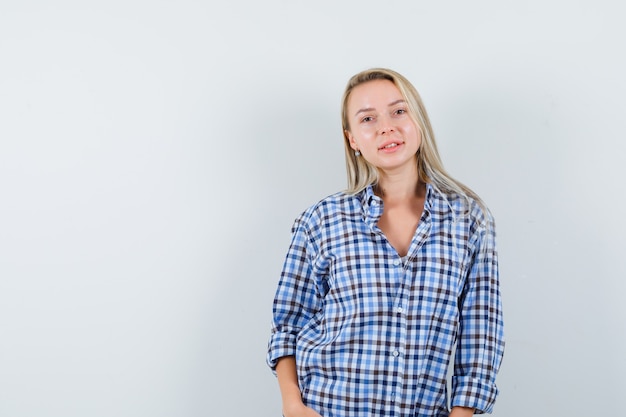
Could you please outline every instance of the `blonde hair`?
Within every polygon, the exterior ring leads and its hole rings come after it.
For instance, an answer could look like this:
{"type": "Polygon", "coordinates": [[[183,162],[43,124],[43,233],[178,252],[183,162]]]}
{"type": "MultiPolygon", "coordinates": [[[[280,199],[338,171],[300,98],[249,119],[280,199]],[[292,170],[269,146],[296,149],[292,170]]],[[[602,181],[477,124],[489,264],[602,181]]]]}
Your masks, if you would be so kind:
{"type": "Polygon", "coordinates": [[[474,199],[482,208],[486,210],[484,203],[471,189],[449,175],[445,170],[438,151],[430,121],[423,103],[419,94],[413,85],[402,75],[392,70],[383,68],[373,68],[361,72],[353,76],[349,81],[343,94],[341,115],[344,140],[348,186],[347,193],[356,194],[368,186],[376,184],[379,179],[378,169],[363,158],[355,155],[349,141],[348,134],[350,128],[348,114],[348,104],[351,93],[356,86],[375,80],[389,80],[397,87],[407,104],[409,114],[421,133],[421,143],[416,155],[419,180],[425,183],[429,183],[435,188],[446,195],[458,195],[467,200],[474,199]]]}

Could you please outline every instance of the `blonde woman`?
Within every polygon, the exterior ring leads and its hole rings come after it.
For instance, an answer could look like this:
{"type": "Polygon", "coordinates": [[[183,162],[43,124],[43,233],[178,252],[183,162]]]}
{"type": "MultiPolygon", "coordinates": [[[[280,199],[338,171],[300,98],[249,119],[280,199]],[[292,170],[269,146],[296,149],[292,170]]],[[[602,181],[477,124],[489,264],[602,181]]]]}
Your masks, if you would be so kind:
{"type": "Polygon", "coordinates": [[[289,247],[273,305],[273,322],[267,360],[278,379],[285,417],[444,417],[459,417],[491,412],[498,392],[495,381],[504,350],[503,328],[494,222],[485,204],[473,191],[447,174],[440,159],[428,116],[417,91],[405,77],[388,69],[374,68],[352,76],[343,95],[342,114],[349,189],[330,196],[304,211],[295,221],[289,247]],[[447,370],[454,355],[452,391],[447,393],[447,370]]]}

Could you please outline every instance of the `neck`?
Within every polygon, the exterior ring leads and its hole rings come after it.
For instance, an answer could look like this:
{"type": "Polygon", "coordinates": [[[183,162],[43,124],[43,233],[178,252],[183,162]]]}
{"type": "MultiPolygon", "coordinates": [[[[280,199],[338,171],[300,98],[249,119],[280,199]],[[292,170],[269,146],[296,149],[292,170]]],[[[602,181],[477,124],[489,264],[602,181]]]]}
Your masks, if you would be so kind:
{"type": "Polygon", "coordinates": [[[425,191],[424,183],[419,180],[416,168],[409,176],[405,173],[394,174],[381,172],[378,184],[376,188],[376,193],[385,200],[394,200],[394,201],[411,199],[423,196],[425,191]]]}

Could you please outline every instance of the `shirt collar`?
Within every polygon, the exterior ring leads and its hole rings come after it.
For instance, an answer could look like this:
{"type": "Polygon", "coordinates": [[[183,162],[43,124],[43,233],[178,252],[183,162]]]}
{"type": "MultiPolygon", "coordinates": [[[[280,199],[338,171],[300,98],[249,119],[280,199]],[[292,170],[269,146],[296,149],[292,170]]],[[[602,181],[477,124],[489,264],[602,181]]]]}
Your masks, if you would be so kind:
{"type": "Polygon", "coordinates": [[[426,190],[425,197],[424,208],[426,212],[430,212],[430,210],[432,207],[433,200],[434,196],[434,187],[430,184],[432,183],[426,183],[426,190]]]}
{"type": "MultiPolygon", "coordinates": [[[[360,200],[363,211],[363,215],[366,221],[376,223],[382,214],[383,210],[383,203],[382,199],[374,194],[373,186],[369,184],[360,194],[360,200]]],[[[426,192],[425,196],[424,209],[427,214],[430,214],[433,203],[433,199],[435,196],[435,191],[433,186],[429,182],[426,185],[426,192]]]]}
{"type": "Polygon", "coordinates": [[[360,194],[360,200],[362,208],[362,212],[364,220],[369,224],[372,225],[376,224],[381,215],[382,215],[383,205],[382,199],[374,194],[372,185],[368,185],[360,194]]]}

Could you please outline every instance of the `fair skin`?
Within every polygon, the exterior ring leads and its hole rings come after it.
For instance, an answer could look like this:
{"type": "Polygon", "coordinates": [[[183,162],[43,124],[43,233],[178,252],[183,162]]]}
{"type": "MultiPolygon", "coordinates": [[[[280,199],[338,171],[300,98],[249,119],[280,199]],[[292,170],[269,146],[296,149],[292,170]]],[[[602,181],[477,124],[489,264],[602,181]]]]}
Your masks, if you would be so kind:
{"type": "Polygon", "coordinates": [[[305,406],[302,399],[297,376],[296,364],[294,356],[287,356],[279,359],[276,368],[276,372],[281,393],[282,401],[282,410],[284,417],[322,417],[318,413],[309,407],[305,406]]]}
{"type": "MultiPolygon", "coordinates": [[[[358,150],[365,159],[380,170],[379,181],[376,191],[383,201],[384,209],[378,225],[390,244],[394,247],[400,256],[406,256],[423,210],[426,186],[418,178],[416,155],[421,143],[421,133],[409,115],[407,105],[398,89],[390,80],[373,80],[360,85],[353,89],[348,102],[348,109],[350,130],[345,133],[353,150],[358,150]]],[[[296,362],[292,355],[279,359],[276,369],[283,402],[283,413],[285,417],[321,417],[318,413],[303,404],[297,378],[296,362]]],[[[473,415],[474,409],[462,407],[453,407],[449,417],[468,417],[473,415]]]]}
{"type": "Polygon", "coordinates": [[[380,175],[377,192],[384,202],[384,211],[377,225],[401,257],[406,255],[423,210],[425,191],[425,185],[418,180],[416,154],[421,143],[421,133],[409,115],[407,105],[398,89],[390,80],[375,80],[360,85],[354,88],[348,102],[348,110],[350,130],[346,134],[352,148],[361,152],[362,157],[378,168],[380,175]]]}

